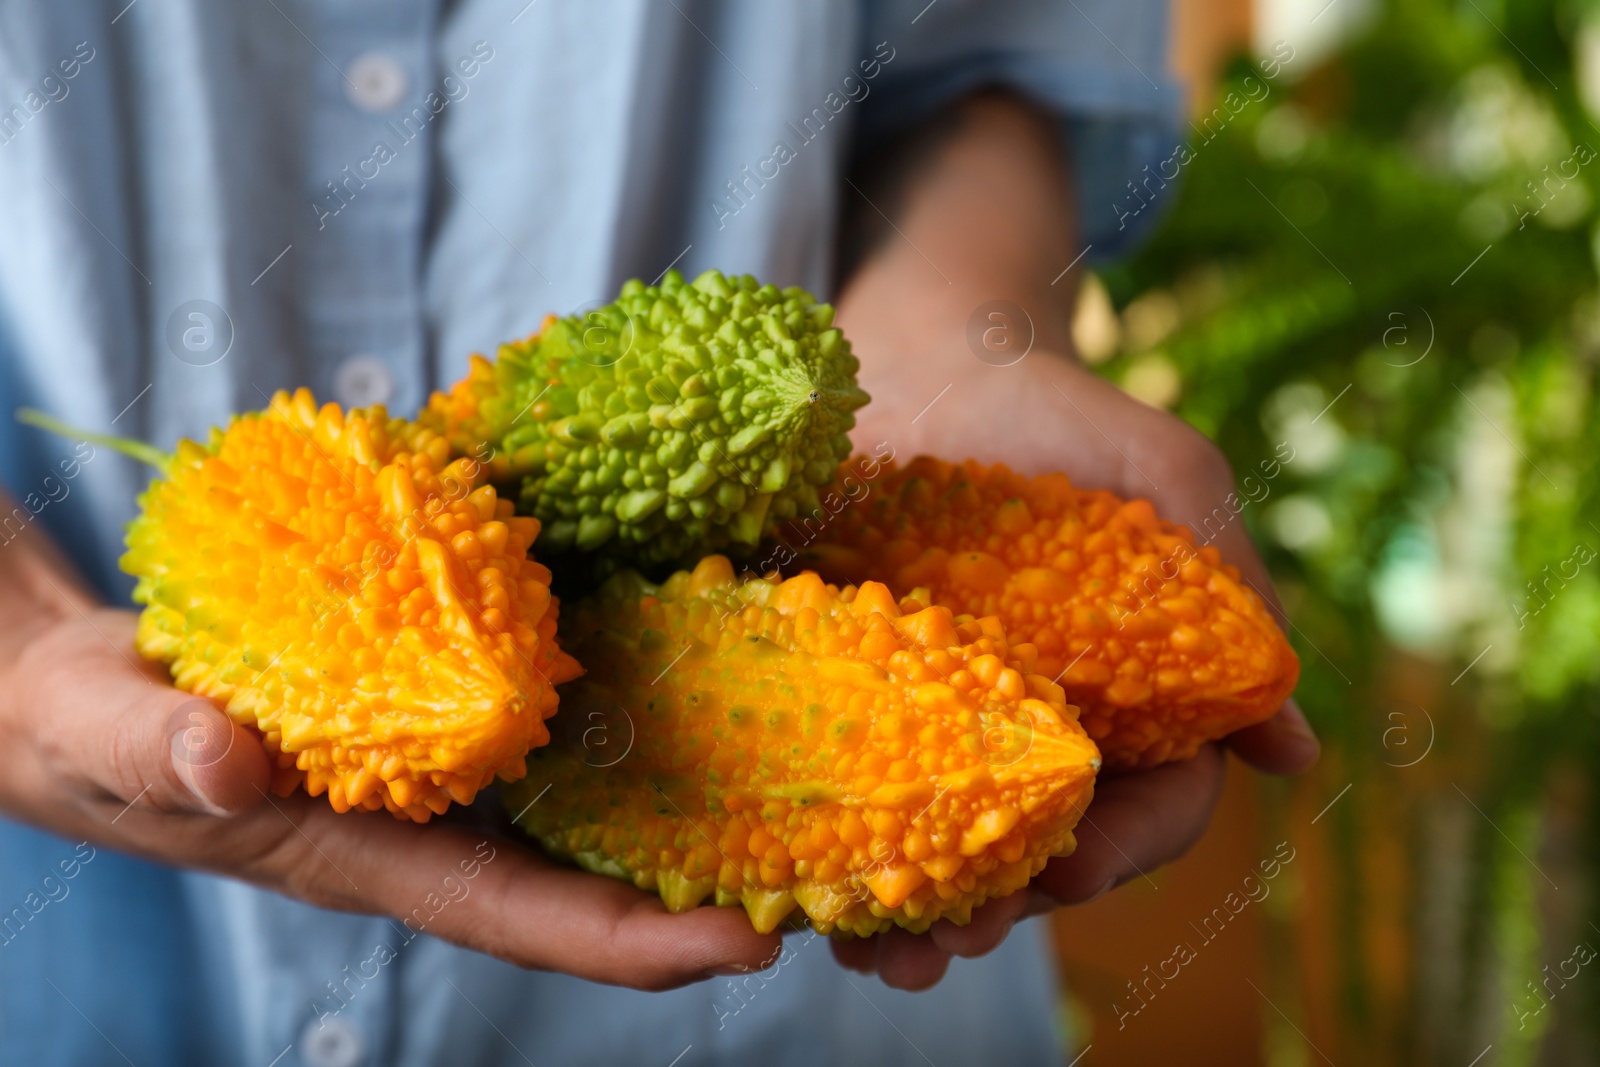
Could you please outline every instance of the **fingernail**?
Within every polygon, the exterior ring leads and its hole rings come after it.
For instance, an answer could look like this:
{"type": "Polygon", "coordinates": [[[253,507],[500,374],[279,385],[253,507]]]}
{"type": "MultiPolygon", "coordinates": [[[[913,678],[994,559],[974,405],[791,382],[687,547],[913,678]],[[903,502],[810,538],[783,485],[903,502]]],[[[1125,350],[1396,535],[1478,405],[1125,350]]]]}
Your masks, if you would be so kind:
{"type": "Polygon", "coordinates": [[[203,779],[212,777],[216,772],[205,773],[228,757],[233,748],[234,730],[232,722],[209,700],[198,698],[185,701],[174,709],[168,717],[165,728],[169,741],[169,757],[174,771],[195,799],[200,810],[211,815],[227,815],[230,811],[203,785],[203,779]]]}
{"type": "Polygon", "coordinates": [[[215,816],[227,816],[232,814],[227,808],[219,804],[208,795],[198,780],[193,766],[181,760],[175,760],[173,765],[177,775],[198,802],[198,806],[203,813],[215,816]]]}
{"type": "Polygon", "coordinates": [[[752,969],[748,965],[738,964],[727,964],[709,968],[706,973],[712,976],[734,976],[752,973],[752,969]]]}
{"type": "Polygon", "coordinates": [[[1099,899],[1107,894],[1116,887],[1118,883],[1117,879],[1113,877],[1106,882],[1101,888],[1083,901],[1082,903],[1087,904],[1099,899]]]}
{"type": "Polygon", "coordinates": [[[1281,720],[1285,733],[1292,742],[1303,750],[1308,759],[1313,759],[1320,754],[1320,744],[1298,704],[1291,699],[1285,702],[1281,720]]]}

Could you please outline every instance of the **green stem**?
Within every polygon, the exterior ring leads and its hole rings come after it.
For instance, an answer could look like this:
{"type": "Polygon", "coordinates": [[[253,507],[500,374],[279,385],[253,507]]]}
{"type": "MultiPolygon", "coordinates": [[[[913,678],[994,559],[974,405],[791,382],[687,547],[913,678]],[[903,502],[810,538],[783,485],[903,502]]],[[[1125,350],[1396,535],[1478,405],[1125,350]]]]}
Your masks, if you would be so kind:
{"type": "Polygon", "coordinates": [[[154,467],[164,474],[168,474],[173,456],[145,442],[85,431],[69,425],[39,410],[30,408],[18,408],[14,414],[17,421],[68,438],[81,440],[106,447],[154,467]]]}

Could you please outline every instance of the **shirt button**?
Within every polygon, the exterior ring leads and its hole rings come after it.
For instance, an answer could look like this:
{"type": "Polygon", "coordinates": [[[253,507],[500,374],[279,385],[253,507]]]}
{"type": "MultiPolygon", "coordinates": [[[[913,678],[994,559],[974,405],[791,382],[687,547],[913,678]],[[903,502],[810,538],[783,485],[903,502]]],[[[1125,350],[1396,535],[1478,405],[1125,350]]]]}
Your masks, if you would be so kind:
{"type": "Polygon", "coordinates": [[[389,403],[393,396],[395,384],[393,375],[385,364],[374,356],[361,354],[346,359],[337,369],[333,382],[335,399],[348,409],[389,403]]]}
{"type": "Polygon", "coordinates": [[[303,1032],[300,1041],[300,1057],[310,1067],[357,1067],[365,1060],[365,1049],[359,1032],[353,1024],[337,1018],[329,1018],[320,1022],[312,1021],[303,1032]]]}
{"type": "Polygon", "coordinates": [[[368,111],[387,111],[398,105],[405,96],[408,80],[403,67],[394,58],[378,53],[368,53],[355,58],[346,72],[346,93],[356,106],[368,111]]]}

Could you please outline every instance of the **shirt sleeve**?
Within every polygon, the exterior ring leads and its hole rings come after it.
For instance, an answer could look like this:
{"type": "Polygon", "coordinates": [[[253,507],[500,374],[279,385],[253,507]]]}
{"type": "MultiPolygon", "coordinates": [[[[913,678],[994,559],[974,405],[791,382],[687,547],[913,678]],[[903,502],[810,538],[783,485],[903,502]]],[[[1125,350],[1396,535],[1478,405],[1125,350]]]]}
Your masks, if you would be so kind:
{"type": "Polygon", "coordinates": [[[858,143],[873,144],[913,126],[953,99],[989,85],[1013,89],[1060,115],[1069,145],[1082,235],[1092,261],[1103,261],[1131,249],[1173,199],[1171,187],[1152,197],[1143,183],[1172,152],[1179,139],[1184,96],[1167,67],[1168,4],[1161,0],[901,0],[868,0],[864,28],[864,50],[882,63],[861,110],[858,143]]]}

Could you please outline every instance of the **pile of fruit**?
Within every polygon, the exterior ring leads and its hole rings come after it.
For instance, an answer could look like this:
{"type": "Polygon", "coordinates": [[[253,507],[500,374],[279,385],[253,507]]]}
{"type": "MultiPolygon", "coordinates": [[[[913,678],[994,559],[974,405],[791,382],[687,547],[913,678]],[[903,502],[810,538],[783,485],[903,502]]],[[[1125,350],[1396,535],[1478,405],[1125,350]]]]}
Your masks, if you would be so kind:
{"type": "Polygon", "coordinates": [[[898,925],[916,932],[1025,886],[1051,857],[1068,854],[1100,769],[1131,770],[1192,756],[1200,745],[1269,716],[1295,686],[1299,664],[1260,598],[1185,527],[1161,521],[1149,503],[979,464],[850,456],[858,364],[827,306],[806,293],[710,271],[690,283],[671,271],[658,287],[629,282],[615,303],[581,317],[547,319],[538,334],[473,360],[467,376],[408,422],[377,408],[344,412],[300,389],[165,457],[128,445],[161,468],[130,528],[122,567],[137,578],[139,652],[168,665],[177,687],[211,698],[259,737],[277,764],[273,788],[422,822],[502,779],[507,810],[549,852],[659,894],[671,910],[739,903],[763,932],[801,911],[819,931],[860,937],[898,925]],[[822,532],[780,572],[753,569],[781,524],[819,520],[822,532]],[[550,585],[581,592],[561,611],[550,585]]]}

